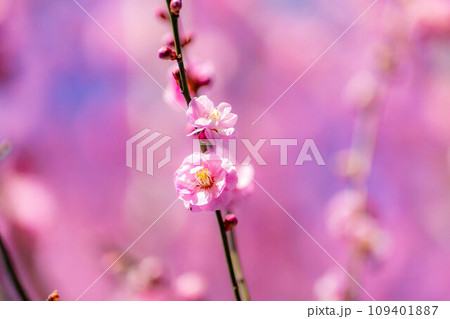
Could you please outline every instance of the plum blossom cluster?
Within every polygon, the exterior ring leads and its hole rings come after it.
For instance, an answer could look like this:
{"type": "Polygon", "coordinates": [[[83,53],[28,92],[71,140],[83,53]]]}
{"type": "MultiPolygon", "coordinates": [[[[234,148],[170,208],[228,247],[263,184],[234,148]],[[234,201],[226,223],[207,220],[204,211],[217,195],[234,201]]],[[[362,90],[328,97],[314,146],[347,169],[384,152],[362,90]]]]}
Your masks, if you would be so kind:
{"type": "MultiPolygon", "coordinates": [[[[188,155],[183,161],[180,167],[175,174],[175,185],[178,196],[183,202],[186,208],[193,212],[222,210],[229,211],[231,206],[235,204],[237,200],[247,194],[251,188],[251,179],[253,175],[253,170],[241,169],[239,178],[235,165],[228,160],[217,155],[214,140],[233,137],[238,116],[233,112],[230,104],[223,102],[216,105],[205,95],[197,96],[200,89],[211,84],[212,70],[210,64],[196,62],[192,63],[188,61],[184,70],[180,68],[180,63],[171,70],[171,77],[167,91],[166,100],[170,105],[177,104],[187,104],[186,115],[189,132],[188,136],[197,139],[202,147],[202,152],[188,155]],[[186,84],[187,88],[182,87],[186,84]]],[[[160,49],[158,54],[161,59],[178,61],[184,58],[177,51],[177,44],[173,35],[168,33],[163,38],[164,45],[160,49]]],[[[191,43],[193,38],[192,34],[179,35],[178,45],[184,49],[191,43]]],[[[170,9],[173,15],[179,15],[181,8],[181,1],[170,1],[170,9]]],[[[166,21],[170,18],[160,9],[156,15],[166,21]]]]}
{"type": "MultiPolygon", "coordinates": [[[[235,126],[238,116],[232,112],[231,105],[223,102],[216,105],[205,95],[198,96],[198,92],[201,87],[209,85],[211,81],[211,75],[193,63],[185,67],[182,49],[192,42],[192,35],[180,35],[178,21],[182,5],[181,0],[167,0],[168,15],[158,10],[157,16],[170,22],[172,26],[172,35],[167,35],[163,39],[165,45],[159,50],[158,54],[161,59],[177,62],[177,66],[171,71],[172,76],[167,93],[170,99],[177,105],[186,103],[187,107],[185,111],[189,130],[188,137],[192,137],[198,140],[202,152],[195,152],[186,157],[175,174],[175,186],[178,197],[190,212],[214,211],[217,218],[232,286],[236,300],[249,300],[249,295],[242,272],[232,229],[237,225],[237,219],[231,212],[231,207],[250,190],[250,177],[245,174],[239,178],[235,165],[218,154],[223,154],[222,150],[216,153],[217,147],[216,139],[231,138],[235,132],[235,126]],[[224,220],[222,216],[223,210],[227,213],[224,220]],[[229,241],[232,243],[230,248],[229,241]]],[[[190,285],[190,278],[185,281],[190,285]]]]}
{"type": "Polygon", "coordinates": [[[234,126],[237,120],[237,115],[232,112],[232,107],[227,103],[221,103],[216,106],[207,96],[203,95],[192,99],[186,112],[188,123],[193,129],[188,136],[198,139],[200,144],[203,148],[203,152],[190,154],[183,161],[175,176],[175,184],[179,198],[183,200],[186,207],[193,212],[223,210],[228,212],[238,201],[251,191],[252,185],[253,170],[251,166],[240,167],[236,169],[235,164],[217,154],[223,154],[223,150],[216,152],[219,147],[213,140],[229,138],[233,136],[235,132],[234,126]]]}

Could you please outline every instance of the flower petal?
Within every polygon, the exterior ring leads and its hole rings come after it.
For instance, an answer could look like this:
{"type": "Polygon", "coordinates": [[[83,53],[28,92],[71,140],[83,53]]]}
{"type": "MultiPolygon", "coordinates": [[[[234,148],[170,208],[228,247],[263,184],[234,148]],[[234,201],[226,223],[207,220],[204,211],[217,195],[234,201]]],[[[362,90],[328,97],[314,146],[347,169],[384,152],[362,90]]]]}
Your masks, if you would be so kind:
{"type": "Polygon", "coordinates": [[[231,105],[227,103],[222,102],[217,106],[217,110],[224,116],[230,113],[232,109],[231,105]]]}
{"type": "Polygon", "coordinates": [[[236,114],[232,113],[228,113],[227,115],[223,117],[220,121],[220,126],[225,127],[231,127],[235,125],[237,121],[238,117],[236,114]]]}
{"type": "Polygon", "coordinates": [[[197,127],[207,127],[211,125],[212,121],[211,119],[204,118],[201,118],[197,119],[194,123],[194,125],[197,127]]]}
{"type": "Polygon", "coordinates": [[[209,109],[213,106],[213,102],[207,97],[204,95],[202,96],[193,98],[189,104],[189,108],[187,109],[186,114],[190,123],[192,123],[196,121],[196,120],[200,118],[204,118],[208,117],[208,113],[209,109]]]}

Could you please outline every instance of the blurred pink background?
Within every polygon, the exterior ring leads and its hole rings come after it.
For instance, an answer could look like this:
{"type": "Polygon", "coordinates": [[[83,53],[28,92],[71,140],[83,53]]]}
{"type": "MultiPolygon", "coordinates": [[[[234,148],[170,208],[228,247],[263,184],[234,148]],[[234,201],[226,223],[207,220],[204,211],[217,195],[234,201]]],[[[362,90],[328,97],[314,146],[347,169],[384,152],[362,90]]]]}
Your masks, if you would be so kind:
{"type": "MultiPolygon", "coordinates": [[[[450,89],[450,0],[378,1],[254,126],[250,125],[374,2],[370,0],[325,1],[257,0],[230,1],[184,0],[181,18],[184,30],[194,33],[194,39],[185,52],[190,59],[211,63],[214,68],[213,84],[202,90],[216,103],[227,101],[239,116],[237,134],[255,143],[259,138],[313,138],[325,161],[325,167],[308,162],[301,166],[292,165],[302,145],[289,148],[290,165],[279,166],[279,148],[265,144],[260,152],[269,165],[255,166],[255,178],[345,269],[349,264],[350,250],[346,242],[333,237],[327,226],[330,200],[348,187],[346,181],[338,172],[338,154],[350,147],[358,112],[352,106],[348,84],[356,74],[373,68],[377,45],[400,41],[398,66],[388,83],[380,107],[381,114],[372,168],[366,188],[389,244],[382,257],[366,260],[356,280],[377,300],[449,300],[450,294],[450,89]]],[[[152,224],[176,199],[172,175],[191,150],[184,113],[168,104],[161,89],[74,1],[26,0],[4,0],[0,2],[0,138],[12,142],[12,152],[0,165],[0,230],[11,251],[24,284],[33,299],[44,300],[51,291],[58,289],[62,300],[76,300],[146,228],[152,224]],[[151,176],[125,166],[125,141],[145,127],[171,136],[172,161],[151,176]]],[[[85,300],[233,300],[215,215],[211,213],[188,213],[179,201],[80,299],[85,300]]],[[[335,272],[348,281],[344,272],[256,185],[253,193],[234,211],[238,218],[237,235],[242,264],[253,300],[314,300],[324,298],[320,283],[326,273],[335,272]]],[[[158,59],[157,52],[170,26],[156,17],[154,11],[166,3],[161,0],[94,1],[78,1],[164,88],[169,84],[171,63],[158,59]]],[[[0,298],[8,301],[17,298],[3,270],[0,275],[0,298]]],[[[369,296],[350,281],[357,299],[370,300],[369,296]]],[[[339,284],[339,279],[328,278],[327,293],[339,284]]]]}

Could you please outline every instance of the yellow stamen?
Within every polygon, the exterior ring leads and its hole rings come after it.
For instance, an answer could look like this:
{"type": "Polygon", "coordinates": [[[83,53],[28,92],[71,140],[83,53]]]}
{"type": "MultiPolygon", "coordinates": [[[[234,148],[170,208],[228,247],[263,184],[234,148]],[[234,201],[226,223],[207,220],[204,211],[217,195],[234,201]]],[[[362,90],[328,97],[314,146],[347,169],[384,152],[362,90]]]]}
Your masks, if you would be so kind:
{"type": "Polygon", "coordinates": [[[214,183],[214,181],[212,177],[211,178],[211,174],[208,170],[208,169],[203,168],[198,171],[195,174],[196,181],[198,186],[203,189],[208,189],[212,187],[214,183]]]}
{"type": "Polygon", "coordinates": [[[217,121],[219,118],[221,114],[219,110],[217,108],[213,108],[210,113],[210,114],[209,118],[217,121]]]}

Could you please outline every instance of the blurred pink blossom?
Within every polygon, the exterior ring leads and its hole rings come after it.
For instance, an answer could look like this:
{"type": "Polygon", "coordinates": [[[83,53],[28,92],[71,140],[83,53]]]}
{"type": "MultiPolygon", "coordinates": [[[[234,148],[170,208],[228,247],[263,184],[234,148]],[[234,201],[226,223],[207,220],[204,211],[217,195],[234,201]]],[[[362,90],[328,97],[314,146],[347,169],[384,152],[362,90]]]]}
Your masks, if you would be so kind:
{"type": "Polygon", "coordinates": [[[237,207],[241,201],[247,197],[247,196],[253,192],[254,188],[253,178],[254,176],[254,167],[250,164],[246,165],[237,166],[236,168],[238,181],[236,187],[233,192],[230,203],[228,205],[228,209],[233,209],[237,207]]]}
{"type": "Polygon", "coordinates": [[[51,189],[38,178],[28,174],[16,173],[10,177],[5,188],[5,195],[8,200],[8,206],[10,213],[10,218],[22,227],[36,235],[44,234],[52,224],[58,208],[57,201],[51,189]]]}
{"type": "Polygon", "coordinates": [[[135,265],[128,271],[126,276],[127,282],[133,290],[138,291],[143,291],[151,288],[161,282],[164,274],[164,269],[162,261],[158,257],[152,256],[148,256],[141,261],[136,265],[135,265]]]}
{"type": "Polygon", "coordinates": [[[352,233],[357,222],[356,220],[360,214],[365,213],[365,198],[360,192],[352,190],[345,190],[337,193],[330,201],[328,205],[328,227],[331,233],[332,234],[337,237],[346,239],[352,237],[352,233]]]}
{"type": "Polygon", "coordinates": [[[406,4],[407,14],[412,31],[421,36],[427,37],[432,36],[450,35],[450,2],[446,0],[416,0],[414,1],[407,1],[406,4]]]}
{"type": "Polygon", "coordinates": [[[357,179],[363,177],[368,172],[369,168],[369,164],[367,160],[361,153],[361,152],[353,148],[354,149],[346,149],[339,152],[336,156],[336,170],[337,174],[343,177],[348,177],[357,179]]]}
{"type": "Polygon", "coordinates": [[[345,273],[339,269],[334,269],[325,273],[323,276],[318,279],[314,285],[314,293],[319,301],[332,301],[345,300],[345,296],[347,287],[347,283],[349,279],[345,273]]]}
{"type": "MultiPolygon", "coordinates": [[[[192,96],[196,96],[201,88],[209,85],[211,82],[213,74],[213,68],[210,63],[200,62],[189,62],[186,67],[186,73],[190,95],[192,96]]],[[[176,79],[179,77],[179,71],[178,67],[173,67],[170,71],[168,85],[166,89],[166,93],[164,95],[164,100],[167,104],[176,108],[177,109],[181,109],[180,105],[185,107],[186,102],[180,88],[179,80],[176,79]]]]}
{"type": "Polygon", "coordinates": [[[175,292],[178,298],[182,300],[193,301],[197,301],[206,299],[207,287],[207,283],[204,277],[197,273],[192,272],[188,272],[183,274],[176,279],[175,284],[175,292]]]}
{"type": "Polygon", "coordinates": [[[358,108],[364,109],[371,106],[375,101],[377,97],[378,89],[379,85],[377,79],[374,74],[368,71],[362,71],[355,74],[350,80],[347,85],[345,93],[346,94],[346,98],[350,104],[358,108]]]}
{"type": "Polygon", "coordinates": [[[382,257],[387,253],[388,245],[388,239],[387,235],[379,226],[377,221],[368,207],[366,198],[361,192],[353,190],[346,190],[338,193],[333,197],[328,206],[329,217],[328,220],[328,227],[331,233],[338,238],[351,241],[356,244],[359,249],[364,252],[369,252],[377,257],[382,257]]]}

